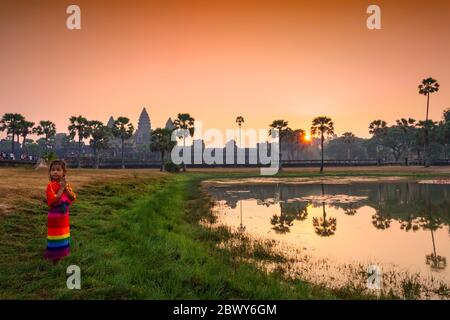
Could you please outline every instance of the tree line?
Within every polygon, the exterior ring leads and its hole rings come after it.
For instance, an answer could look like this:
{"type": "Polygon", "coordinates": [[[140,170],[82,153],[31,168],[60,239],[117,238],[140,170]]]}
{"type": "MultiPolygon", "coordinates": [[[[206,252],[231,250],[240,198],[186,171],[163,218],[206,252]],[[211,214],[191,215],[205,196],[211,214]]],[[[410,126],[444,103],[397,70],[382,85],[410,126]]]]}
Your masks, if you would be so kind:
{"type": "MultiPolygon", "coordinates": [[[[371,138],[367,139],[358,138],[351,132],[346,132],[339,138],[334,133],[334,122],[328,116],[319,116],[313,119],[309,132],[313,139],[319,142],[321,163],[320,172],[323,172],[325,156],[335,159],[363,159],[369,155],[375,154],[378,164],[388,157],[393,157],[396,163],[404,159],[405,165],[414,153],[417,160],[422,158],[424,166],[429,166],[432,158],[436,158],[443,154],[447,159],[450,140],[450,109],[443,110],[442,120],[436,121],[429,119],[430,95],[438,91],[440,87],[438,82],[432,78],[425,78],[418,87],[418,93],[427,97],[425,120],[418,121],[411,118],[403,118],[396,120],[396,124],[388,125],[386,121],[379,119],[372,121],[368,127],[371,138]]],[[[112,138],[120,139],[122,167],[125,168],[124,153],[125,142],[133,136],[135,129],[129,118],[125,117],[118,117],[111,128],[96,120],[89,120],[81,115],[70,117],[68,129],[70,141],[75,142],[78,146],[77,158],[78,168],[81,164],[81,152],[83,141],[89,138],[89,144],[93,151],[95,160],[95,167],[98,168],[101,150],[107,149],[112,138]]],[[[45,156],[50,155],[49,147],[56,134],[56,127],[54,123],[48,120],[42,120],[36,126],[34,122],[27,121],[23,115],[16,113],[5,113],[0,121],[0,131],[5,131],[11,139],[11,153],[14,154],[16,141],[24,151],[29,135],[34,134],[42,137],[45,148],[45,156]]],[[[158,128],[151,131],[150,151],[159,152],[161,156],[161,170],[164,170],[164,162],[167,155],[177,143],[171,139],[173,129],[177,131],[178,137],[186,147],[186,138],[194,136],[194,118],[188,113],[179,113],[173,123],[173,128],[158,128]]],[[[298,148],[306,149],[311,146],[311,140],[307,139],[307,131],[300,129],[293,129],[288,126],[288,120],[278,119],[269,124],[269,136],[276,129],[280,137],[279,160],[279,169],[282,170],[282,147],[286,144],[296,144],[298,148]]],[[[241,128],[245,120],[243,116],[237,116],[236,121],[239,127],[239,144],[241,147],[241,128]]],[[[183,161],[181,169],[186,170],[186,165],[183,161]]]]}

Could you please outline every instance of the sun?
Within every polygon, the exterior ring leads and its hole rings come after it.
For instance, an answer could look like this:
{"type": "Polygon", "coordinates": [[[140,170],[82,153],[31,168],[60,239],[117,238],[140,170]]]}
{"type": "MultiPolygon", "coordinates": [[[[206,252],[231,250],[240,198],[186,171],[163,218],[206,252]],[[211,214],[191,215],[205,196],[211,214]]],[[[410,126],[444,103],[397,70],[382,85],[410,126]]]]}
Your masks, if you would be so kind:
{"type": "Polygon", "coordinates": [[[303,139],[305,140],[303,141],[310,142],[311,140],[311,135],[308,133],[305,134],[303,139]]]}

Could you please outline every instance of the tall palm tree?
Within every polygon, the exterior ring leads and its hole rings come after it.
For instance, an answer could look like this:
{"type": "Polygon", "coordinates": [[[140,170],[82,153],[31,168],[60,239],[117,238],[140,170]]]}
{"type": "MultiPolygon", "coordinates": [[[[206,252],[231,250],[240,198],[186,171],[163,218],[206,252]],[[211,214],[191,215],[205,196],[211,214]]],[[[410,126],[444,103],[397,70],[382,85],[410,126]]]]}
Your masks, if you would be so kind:
{"type": "MultiPolygon", "coordinates": [[[[427,101],[426,116],[425,123],[428,123],[429,117],[429,108],[430,94],[434,93],[438,91],[440,86],[438,82],[434,79],[430,77],[429,78],[423,79],[421,84],[418,86],[419,92],[419,94],[425,95],[427,97],[427,101]]],[[[425,167],[429,167],[430,163],[429,154],[429,146],[428,129],[426,126],[425,131],[425,143],[424,147],[425,159],[425,164],[424,162],[425,167]]]]}
{"type": "Polygon", "coordinates": [[[14,154],[15,144],[15,136],[19,137],[20,133],[20,125],[25,119],[23,115],[16,113],[5,113],[0,121],[0,131],[5,131],[6,129],[7,135],[11,135],[12,139],[11,140],[12,144],[11,149],[11,153],[14,154]]]}
{"type": "Polygon", "coordinates": [[[320,116],[313,119],[311,129],[311,135],[319,135],[320,133],[321,141],[321,162],[320,173],[323,173],[324,161],[324,136],[327,135],[333,135],[334,133],[334,124],[331,118],[324,116],[320,116]]]}
{"type": "Polygon", "coordinates": [[[40,121],[38,126],[37,126],[33,129],[33,133],[39,136],[43,135],[45,140],[46,153],[47,151],[48,153],[49,142],[56,134],[56,127],[54,123],[50,121],[46,120],[41,120],[43,121],[40,121]]]}
{"type": "Polygon", "coordinates": [[[236,123],[238,124],[239,128],[239,147],[242,148],[241,141],[241,127],[243,122],[244,124],[244,118],[242,116],[238,116],[236,119],[236,123]]]}
{"type": "Polygon", "coordinates": [[[274,129],[278,131],[279,141],[279,152],[278,156],[279,162],[279,171],[283,170],[282,169],[282,141],[292,136],[293,132],[293,130],[289,127],[288,126],[288,121],[282,120],[275,120],[268,126],[272,129],[269,129],[269,135],[272,134],[272,130],[274,130],[274,129]]]}
{"type": "Polygon", "coordinates": [[[127,140],[131,138],[134,132],[134,127],[128,118],[124,117],[119,117],[114,123],[112,130],[114,137],[122,139],[121,140],[121,150],[122,166],[123,170],[125,168],[124,157],[124,146],[125,140],[127,140]]]}
{"type": "Polygon", "coordinates": [[[34,122],[30,122],[25,120],[21,122],[20,121],[19,129],[19,133],[22,138],[23,138],[22,143],[22,149],[24,152],[25,146],[25,144],[27,136],[33,133],[33,128],[35,124],[34,122]]]}
{"type": "Polygon", "coordinates": [[[100,155],[100,151],[108,148],[108,145],[111,134],[111,130],[100,121],[94,120],[89,122],[89,129],[91,138],[90,141],[90,145],[94,152],[95,161],[94,168],[97,169],[99,168],[100,155]]]}
{"type": "Polygon", "coordinates": [[[79,116],[72,116],[70,119],[70,125],[68,126],[69,134],[71,139],[74,139],[77,134],[78,136],[78,157],[77,155],[78,168],[82,167],[81,166],[81,146],[83,139],[85,139],[89,138],[90,134],[90,127],[89,122],[85,117],[79,116]]]}
{"type": "Polygon", "coordinates": [[[191,117],[189,113],[179,113],[173,123],[175,129],[179,131],[180,133],[179,138],[183,138],[183,171],[186,171],[186,165],[184,161],[185,143],[185,139],[187,136],[187,132],[192,137],[194,133],[194,124],[195,118],[191,117]]]}
{"type": "Polygon", "coordinates": [[[355,139],[355,135],[351,132],[346,132],[342,134],[342,137],[344,142],[347,146],[347,160],[350,160],[350,149],[352,144],[354,143],[355,139]]]}
{"type": "Polygon", "coordinates": [[[152,133],[152,137],[150,147],[151,151],[155,151],[160,152],[161,156],[161,166],[160,171],[164,171],[164,166],[165,154],[171,151],[176,144],[176,142],[171,140],[172,130],[165,128],[156,128],[152,133]]]}

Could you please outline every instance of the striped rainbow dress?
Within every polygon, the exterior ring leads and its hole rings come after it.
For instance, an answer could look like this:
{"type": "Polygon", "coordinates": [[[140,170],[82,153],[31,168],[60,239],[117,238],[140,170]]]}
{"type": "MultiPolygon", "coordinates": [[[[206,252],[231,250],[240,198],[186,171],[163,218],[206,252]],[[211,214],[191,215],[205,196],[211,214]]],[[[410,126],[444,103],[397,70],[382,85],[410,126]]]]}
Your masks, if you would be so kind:
{"type": "Polygon", "coordinates": [[[70,232],[69,211],[69,207],[76,197],[69,184],[67,184],[66,191],[63,192],[60,199],[56,199],[56,195],[60,187],[59,183],[55,181],[51,181],[48,185],[46,190],[47,200],[49,207],[47,225],[47,241],[46,258],[52,260],[59,260],[70,254],[70,232]]]}

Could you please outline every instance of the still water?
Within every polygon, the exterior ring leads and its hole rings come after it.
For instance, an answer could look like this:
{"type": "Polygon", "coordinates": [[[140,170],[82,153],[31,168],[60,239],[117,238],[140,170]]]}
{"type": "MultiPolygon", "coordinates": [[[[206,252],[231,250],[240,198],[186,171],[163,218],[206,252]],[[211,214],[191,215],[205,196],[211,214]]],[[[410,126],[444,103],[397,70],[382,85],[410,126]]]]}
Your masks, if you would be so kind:
{"type": "Polygon", "coordinates": [[[215,201],[213,211],[217,219],[214,225],[226,225],[236,232],[240,232],[256,239],[270,239],[282,244],[286,251],[298,252],[302,255],[323,259],[339,264],[360,263],[364,264],[377,263],[386,268],[392,268],[442,280],[445,284],[450,284],[450,269],[447,265],[447,261],[450,257],[450,185],[410,183],[396,183],[322,184],[282,184],[254,185],[234,184],[219,186],[210,186],[209,190],[215,201]]]}

